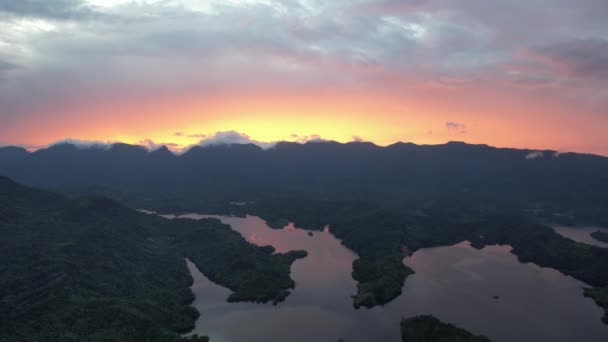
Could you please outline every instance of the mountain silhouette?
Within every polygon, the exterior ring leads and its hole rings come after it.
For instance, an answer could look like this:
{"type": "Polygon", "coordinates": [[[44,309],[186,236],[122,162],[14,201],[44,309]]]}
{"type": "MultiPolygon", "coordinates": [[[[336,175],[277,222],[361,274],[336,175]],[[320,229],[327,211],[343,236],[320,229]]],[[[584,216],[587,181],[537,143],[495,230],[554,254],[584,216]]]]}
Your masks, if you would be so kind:
{"type": "Polygon", "coordinates": [[[596,213],[608,209],[608,158],[595,155],[503,148],[454,142],[440,145],[418,145],[410,143],[398,143],[384,147],[366,142],[341,143],[330,141],[305,143],[281,142],[266,150],[252,144],[241,144],[194,147],[178,156],[163,147],[151,152],[141,146],[122,144],[84,148],[69,144],[56,145],[30,153],[17,147],[0,147],[0,173],[26,184],[63,191],[85,191],[92,188],[102,188],[112,192],[144,194],[153,197],[163,193],[206,198],[221,197],[244,199],[276,194],[297,193],[321,198],[338,199],[343,198],[372,200],[387,203],[438,201],[462,201],[474,203],[514,206],[521,208],[541,206],[557,210],[576,209],[596,213]]]}

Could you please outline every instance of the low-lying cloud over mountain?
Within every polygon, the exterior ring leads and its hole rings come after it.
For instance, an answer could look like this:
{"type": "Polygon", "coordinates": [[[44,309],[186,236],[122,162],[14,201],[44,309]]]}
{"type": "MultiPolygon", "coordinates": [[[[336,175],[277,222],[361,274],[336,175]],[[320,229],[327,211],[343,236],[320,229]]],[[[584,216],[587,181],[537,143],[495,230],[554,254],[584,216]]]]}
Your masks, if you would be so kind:
{"type": "Polygon", "coordinates": [[[251,139],[247,134],[241,133],[234,131],[228,131],[224,132],[217,132],[204,138],[196,145],[203,146],[225,145],[236,144],[254,144],[259,146],[263,148],[268,148],[274,145],[274,142],[262,142],[251,139]]]}

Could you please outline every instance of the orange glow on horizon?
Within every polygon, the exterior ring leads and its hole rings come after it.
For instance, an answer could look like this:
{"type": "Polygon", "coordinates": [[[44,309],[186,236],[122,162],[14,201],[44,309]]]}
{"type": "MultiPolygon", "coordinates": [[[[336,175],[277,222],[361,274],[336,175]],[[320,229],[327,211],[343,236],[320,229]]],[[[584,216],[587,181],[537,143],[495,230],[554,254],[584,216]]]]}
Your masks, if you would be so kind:
{"type": "Polygon", "coordinates": [[[606,119],[598,117],[598,125],[583,125],[565,109],[554,105],[529,102],[514,103],[493,94],[482,94],[475,108],[463,100],[462,91],[448,89],[443,96],[427,94],[423,91],[407,95],[384,92],[373,93],[361,91],[335,93],[324,91],[302,93],[278,92],[254,92],[242,94],[221,94],[211,97],[188,96],[175,98],[141,99],[130,99],[101,104],[77,103],[69,108],[54,111],[44,119],[23,120],[20,125],[11,129],[9,136],[3,137],[5,142],[40,147],[65,138],[96,141],[142,144],[149,138],[156,144],[171,144],[172,150],[179,150],[199,142],[203,134],[207,135],[224,131],[235,131],[246,134],[253,140],[266,142],[281,141],[297,141],[305,137],[317,135],[324,139],[342,142],[353,141],[355,137],[384,146],[400,141],[422,144],[438,144],[450,141],[461,141],[507,147],[556,150],[608,154],[608,151],[574,144],[577,140],[586,141],[593,137],[600,142],[603,134],[599,128],[606,127],[606,119]],[[462,130],[449,129],[447,121],[463,124],[462,130]]]}

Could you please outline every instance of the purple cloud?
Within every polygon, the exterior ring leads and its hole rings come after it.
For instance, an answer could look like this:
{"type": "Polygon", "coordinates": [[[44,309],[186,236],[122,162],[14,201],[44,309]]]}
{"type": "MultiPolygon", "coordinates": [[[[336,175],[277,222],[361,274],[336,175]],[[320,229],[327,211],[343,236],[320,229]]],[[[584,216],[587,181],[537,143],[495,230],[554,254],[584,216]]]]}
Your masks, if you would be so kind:
{"type": "Polygon", "coordinates": [[[465,134],[467,133],[466,126],[465,124],[455,122],[451,121],[449,121],[444,124],[450,133],[456,133],[465,134]]]}

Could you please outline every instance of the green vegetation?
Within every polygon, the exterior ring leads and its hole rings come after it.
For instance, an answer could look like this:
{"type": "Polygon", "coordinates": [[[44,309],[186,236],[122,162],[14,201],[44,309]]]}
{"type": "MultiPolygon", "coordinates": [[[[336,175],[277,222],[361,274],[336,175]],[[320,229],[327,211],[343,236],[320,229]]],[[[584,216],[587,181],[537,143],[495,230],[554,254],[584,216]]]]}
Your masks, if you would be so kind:
{"type": "Polygon", "coordinates": [[[432,316],[418,316],[411,318],[402,320],[401,325],[402,342],[490,342],[491,340],[483,336],[476,336],[465,330],[450,324],[443,323],[432,316]]]}
{"type": "Polygon", "coordinates": [[[404,226],[398,217],[376,207],[361,203],[343,203],[296,199],[292,198],[288,200],[270,201],[259,201],[247,209],[253,214],[259,215],[268,222],[273,221],[294,222],[294,226],[312,230],[321,230],[327,225],[331,226],[330,230],[337,238],[341,239],[343,245],[356,252],[360,257],[353,262],[353,277],[358,283],[358,289],[353,302],[354,307],[371,307],[387,303],[401,294],[401,289],[406,277],[414,272],[401,262],[406,255],[403,247],[405,242],[404,226]]]}
{"type": "MultiPolygon", "coordinates": [[[[328,224],[332,233],[357,254],[352,275],[358,284],[354,307],[384,305],[400,294],[405,278],[414,272],[401,263],[403,258],[421,248],[450,245],[468,239],[476,249],[492,244],[510,244],[520,261],[554,268],[594,287],[585,293],[605,307],[608,284],[608,250],[568,240],[521,213],[525,210],[543,220],[570,223],[608,223],[608,164],[608,158],[570,154],[554,158],[525,159],[530,151],[503,149],[457,143],[435,146],[396,144],[383,148],[365,143],[340,144],[331,142],[304,144],[279,143],[274,149],[263,150],[252,145],[194,148],[178,158],[165,151],[149,153],[141,148],[117,144],[108,149],[83,150],[70,145],[59,145],[15,158],[4,157],[0,173],[9,174],[27,183],[78,193],[110,195],[136,208],[145,208],[163,213],[252,214],[263,217],[272,228],[281,228],[293,221],[297,227],[319,231],[328,224]]],[[[0,177],[0,318],[0,334],[10,340],[99,340],[175,340],[192,327],[196,313],[188,304],[192,299],[184,257],[189,257],[208,278],[235,291],[228,300],[282,301],[294,285],[288,274],[292,261],[305,255],[304,251],[275,255],[274,248],[249,245],[241,236],[215,220],[167,220],[131,211],[113,202],[96,198],[73,200],[21,187],[0,177]]]]}
{"type": "Polygon", "coordinates": [[[591,298],[595,301],[597,305],[605,309],[605,314],[603,318],[604,323],[608,324],[608,287],[604,287],[602,288],[586,288],[584,291],[584,295],[591,298]]]}
{"type": "MultiPolygon", "coordinates": [[[[295,283],[290,277],[290,266],[296,259],[304,257],[308,254],[304,251],[294,251],[284,254],[273,254],[275,250],[272,246],[259,247],[246,242],[239,233],[233,230],[216,219],[208,219],[201,222],[203,229],[197,228],[181,234],[178,238],[180,248],[187,257],[195,263],[201,272],[214,282],[234,291],[227,300],[233,302],[242,301],[265,302],[272,301],[276,304],[286,298],[289,294],[288,289],[295,288],[295,283]]],[[[180,219],[179,221],[192,221],[190,220],[180,219]]]]}
{"type": "Polygon", "coordinates": [[[608,243],[608,233],[604,232],[598,230],[590,234],[593,238],[601,242],[608,243]]]}
{"type": "Polygon", "coordinates": [[[0,341],[207,341],[206,337],[194,336],[185,338],[180,335],[193,329],[198,313],[190,304],[194,298],[190,288],[192,280],[185,263],[185,257],[189,257],[208,278],[236,291],[229,300],[280,301],[286,297],[294,282],[289,277],[289,264],[306,253],[301,251],[284,254],[271,254],[274,250],[249,244],[240,235],[216,220],[170,220],[137,212],[104,198],[83,198],[72,200],[50,193],[21,186],[0,176],[0,302],[0,341]]]}
{"type": "Polygon", "coordinates": [[[551,228],[517,215],[491,215],[473,226],[472,241],[474,245],[479,246],[494,244],[507,244],[513,247],[512,253],[516,255],[521,262],[531,262],[543,267],[550,267],[593,286],[603,287],[608,285],[608,249],[597,247],[567,239],[556,233],[551,228]]]}
{"type": "Polygon", "coordinates": [[[0,317],[0,340],[9,341],[23,340],[32,341],[60,340],[65,341],[149,340],[154,341],[176,341],[182,339],[178,334],[192,330],[198,312],[188,304],[194,299],[189,287],[192,281],[183,259],[170,241],[143,225],[136,213],[104,199],[84,199],[77,201],[69,201],[53,194],[25,188],[0,177],[0,239],[4,245],[0,252],[0,317]]]}
{"type": "Polygon", "coordinates": [[[402,260],[406,255],[403,247],[405,242],[404,227],[402,223],[398,221],[396,217],[379,212],[361,212],[356,216],[353,211],[351,218],[344,217],[331,223],[331,232],[341,239],[343,244],[350,249],[355,250],[360,257],[353,262],[353,277],[357,282],[357,293],[354,298],[354,307],[371,307],[387,303],[401,294],[401,290],[406,277],[414,272],[403,264],[402,260]]]}

